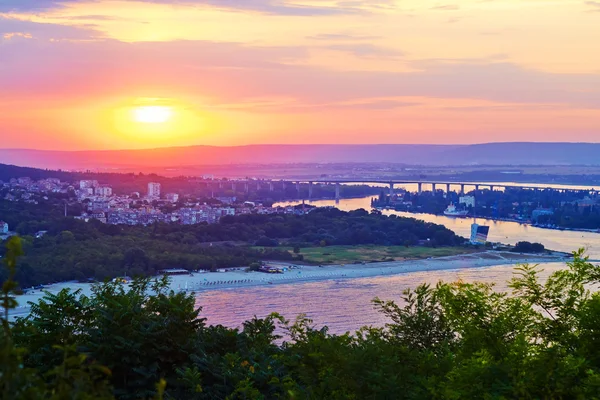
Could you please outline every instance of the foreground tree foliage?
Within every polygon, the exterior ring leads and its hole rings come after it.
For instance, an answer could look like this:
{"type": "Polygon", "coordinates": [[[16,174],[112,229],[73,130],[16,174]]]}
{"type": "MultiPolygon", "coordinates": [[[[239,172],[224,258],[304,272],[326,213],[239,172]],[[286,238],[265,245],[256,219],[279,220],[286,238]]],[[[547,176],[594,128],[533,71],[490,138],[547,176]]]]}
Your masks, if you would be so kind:
{"type": "Polygon", "coordinates": [[[459,282],[424,285],[405,293],[399,302],[375,300],[374,305],[390,319],[386,327],[365,327],[353,334],[331,335],[326,328],[318,329],[302,316],[291,322],[277,315],[245,322],[240,330],[206,325],[192,295],[168,291],[168,280],[138,279],[128,287],[116,282],[96,285],[90,297],[69,290],[47,295],[31,308],[30,316],[9,323],[7,311],[16,305],[13,294],[16,258],[22,254],[18,238],[9,241],[6,259],[9,276],[2,289],[4,315],[2,319],[0,385],[3,399],[93,399],[100,398],[135,399],[424,399],[598,399],[600,391],[600,295],[594,291],[600,281],[600,268],[589,263],[580,250],[565,269],[554,273],[543,283],[535,266],[524,265],[517,268],[508,293],[499,293],[488,284],[459,282]]]}

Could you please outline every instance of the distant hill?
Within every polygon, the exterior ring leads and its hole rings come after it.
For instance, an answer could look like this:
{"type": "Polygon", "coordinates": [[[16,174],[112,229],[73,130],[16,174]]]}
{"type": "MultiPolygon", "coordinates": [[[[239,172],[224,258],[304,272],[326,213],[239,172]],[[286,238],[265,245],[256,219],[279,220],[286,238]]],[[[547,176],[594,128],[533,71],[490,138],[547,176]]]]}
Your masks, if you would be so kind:
{"type": "Polygon", "coordinates": [[[528,143],[495,143],[468,145],[405,145],[401,144],[383,145],[255,145],[226,147],[202,146],[177,147],[141,150],[73,151],[50,151],[19,149],[0,149],[0,163],[41,168],[64,169],[158,168],[201,165],[256,164],[331,163],[396,163],[418,165],[578,165],[586,164],[600,165],[600,143],[528,143]]]}

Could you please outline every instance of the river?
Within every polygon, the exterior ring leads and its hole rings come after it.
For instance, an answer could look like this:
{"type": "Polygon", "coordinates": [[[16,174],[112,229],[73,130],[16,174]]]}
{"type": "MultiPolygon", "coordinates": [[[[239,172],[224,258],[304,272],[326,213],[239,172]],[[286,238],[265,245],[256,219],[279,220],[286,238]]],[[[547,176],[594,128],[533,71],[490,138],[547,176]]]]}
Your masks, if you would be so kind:
{"type": "MultiPolygon", "coordinates": [[[[481,218],[456,218],[427,214],[418,214],[388,210],[383,210],[383,214],[416,218],[429,222],[443,225],[464,237],[470,237],[470,225],[475,221],[480,224],[490,226],[489,241],[494,242],[501,242],[507,244],[514,244],[520,241],[538,242],[543,244],[546,248],[558,251],[569,252],[585,246],[590,257],[596,259],[600,259],[600,234],[591,232],[565,231],[539,228],[517,222],[503,221],[497,221],[481,218]]],[[[373,196],[361,198],[349,199],[341,199],[338,204],[333,200],[319,200],[306,203],[317,206],[335,206],[344,211],[349,211],[362,208],[366,210],[371,210],[370,201],[373,196]]],[[[276,203],[275,206],[296,205],[298,201],[276,203]]]]}
{"type": "MultiPolygon", "coordinates": [[[[376,297],[386,300],[400,300],[404,289],[414,288],[423,283],[435,284],[440,281],[454,281],[461,280],[467,282],[477,281],[495,283],[498,290],[506,290],[506,282],[511,278],[514,265],[479,268],[464,268],[453,270],[407,273],[398,275],[309,282],[206,291],[197,294],[196,305],[204,307],[200,315],[207,319],[207,323],[213,325],[219,324],[230,327],[239,327],[243,321],[249,320],[254,316],[264,317],[273,312],[281,313],[286,319],[293,321],[296,316],[303,314],[312,319],[317,327],[327,326],[330,332],[338,334],[356,330],[364,326],[383,326],[389,320],[373,307],[372,300],[376,297]]],[[[541,277],[545,277],[559,268],[560,264],[543,264],[541,277]]]]}
{"type": "MultiPolygon", "coordinates": [[[[264,317],[273,312],[277,312],[292,320],[299,314],[305,314],[312,319],[317,327],[328,326],[331,333],[342,333],[355,330],[365,325],[380,326],[389,321],[372,307],[372,298],[377,297],[387,300],[399,300],[404,289],[413,288],[422,283],[435,283],[441,280],[448,281],[479,281],[495,283],[498,290],[506,290],[506,283],[512,276],[514,264],[483,268],[461,268],[456,270],[409,273],[391,276],[310,282],[201,292],[197,296],[197,305],[204,307],[202,314],[209,324],[220,324],[231,327],[239,327],[242,322],[255,316],[264,317]]],[[[490,226],[489,241],[513,244],[519,241],[540,242],[550,249],[569,252],[581,247],[586,247],[590,256],[595,259],[600,258],[600,234],[595,233],[551,230],[510,222],[477,219],[478,223],[490,226]]],[[[415,214],[385,210],[384,214],[392,214],[416,218],[443,225],[462,236],[469,237],[472,219],[459,219],[426,214],[415,214]]],[[[309,203],[316,206],[336,206],[343,210],[370,209],[370,197],[352,199],[341,199],[338,204],[333,200],[320,200],[309,203]]],[[[543,277],[562,266],[559,264],[543,264],[543,277]]],[[[299,204],[295,201],[279,203],[277,205],[299,204]]]]}

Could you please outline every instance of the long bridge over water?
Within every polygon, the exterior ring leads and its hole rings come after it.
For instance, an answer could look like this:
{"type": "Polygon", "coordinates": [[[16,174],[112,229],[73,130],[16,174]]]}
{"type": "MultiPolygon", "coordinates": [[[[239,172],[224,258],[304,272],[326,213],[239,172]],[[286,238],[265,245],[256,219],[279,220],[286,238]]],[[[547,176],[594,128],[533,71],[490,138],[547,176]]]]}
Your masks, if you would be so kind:
{"type": "Polygon", "coordinates": [[[382,185],[389,188],[389,194],[393,195],[396,186],[417,185],[417,191],[420,195],[427,186],[432,191],[445,188],[447,193],[451,192],[452,187],[459,189],[458,194],[465,194],[465,186],[474,187],[476,191],[486,188],[492,191],[510,189],[539,190],[551,190],[562,192],[567,191],[585,193],[591,195],[596,195],[600,192],[594,188],[584,188],[580,185],[576,188],[561,184],[545,184],[491,183],[452,181],[430,180],[397,180],[375,179],[319,179],[309,180],[305,179],[263,180],[258,179],[223,180],[200,179],[196,182],[204,183],[209,186],[217,184],[220,189],[229,185],[234,192],[241,185],[246,193],[253,185],[258,190],[266,188],[270,191],[274,191],[278,186],[284,190],[295,185],[299,198],[302,184],[308,185],[308,198],[312,199],[313,185],[335,185],[335,198],[340,200],[340,185],[359,184],[368,184],[382,185]]]}

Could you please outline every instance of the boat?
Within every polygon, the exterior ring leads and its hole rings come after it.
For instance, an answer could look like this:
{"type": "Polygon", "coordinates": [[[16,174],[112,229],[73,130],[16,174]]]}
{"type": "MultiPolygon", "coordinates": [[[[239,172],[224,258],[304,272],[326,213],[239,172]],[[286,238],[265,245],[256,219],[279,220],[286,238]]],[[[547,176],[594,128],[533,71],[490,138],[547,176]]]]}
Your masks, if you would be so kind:
{"type": "Polygon", "coordinates": [[[453,217],[465,217],[469,214],[467,210],[460,210],[455,207],[453,203],[451,203],[446,209],[444,212],[445,217],[446,216],[453,217]]]}

